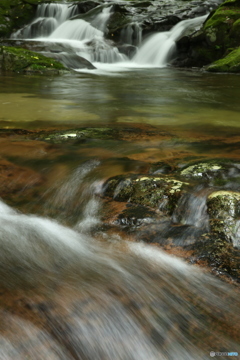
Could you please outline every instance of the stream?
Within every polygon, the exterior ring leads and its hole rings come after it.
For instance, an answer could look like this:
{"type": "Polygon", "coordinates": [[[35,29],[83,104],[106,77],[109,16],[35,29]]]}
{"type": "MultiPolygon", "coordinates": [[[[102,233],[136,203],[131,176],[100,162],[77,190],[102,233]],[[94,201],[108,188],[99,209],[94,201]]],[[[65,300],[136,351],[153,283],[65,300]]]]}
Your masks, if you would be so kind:
{"type": "MultiPolygon", "coordinates": [[[[229,74],[210,74],[193,69],[185,70],[173,68],[167,63],[174,53],[175,40],[186,27],[198,25],[206,18],[185,20],[168,32],[157,34],[142,43],[140,33],[137,42],[142,44],[131,60],[104,41],[103,32],[111,9],[104,8],[90,24],[80,19],[73,20],[70,29],[69,18],[74,15],[74,10],[59,13],[50,6],[48,10],[39,7],[34,23],[41,17],[47,25],[40,35],[30,26],[12,36],[12,38],[47,43],[60,43],[92,63],[96,69],[74,68],[73,72],[58,76],[51,76],[11,74],[0,75],[0,197],[0,236],[1,240],[0,263],[0,360],[7,360],[79,360],[202,360],[217,356],[227,360],[231,356],[236,358],[240,352],[239,323],[239,288],[212,275],[208,270],[167,253],[158,246],[150,245],[123,232],[120,227],[107,227],[104,222],[112,217],[107,213],[103,192],[104,182],[111,176],[129,174],[146,174],[150,163],[163,161],[179,169],[191,161],[217,159],[239,161],[240,130],[239,126],[240,98],[239,76],[229,74]],[[89,139],[77,138],[77,131],[82,128],[117,130],[124,134],[121,138],[93,136],[89,139]],[[48,135],[60,131],[64,134],[60,141],[53,141],[48,135]],[[154,48],[160,42],[163,47],[150,54],[149,47],[154,48]],[[95,44],[89,45],[89,36],[95,38],[95,44]],[[78,23],[79,32],[76,36],[74,21],[78,23]]],[[[197,223],[203,206],[194,204],[188,208],[194,213],[192,221],[197,223]]],[[[60,10],[65,5],[55,4],[60,10]]],[[[129,39],[129,34],[124,33],[125,39],[129,39]]]]}

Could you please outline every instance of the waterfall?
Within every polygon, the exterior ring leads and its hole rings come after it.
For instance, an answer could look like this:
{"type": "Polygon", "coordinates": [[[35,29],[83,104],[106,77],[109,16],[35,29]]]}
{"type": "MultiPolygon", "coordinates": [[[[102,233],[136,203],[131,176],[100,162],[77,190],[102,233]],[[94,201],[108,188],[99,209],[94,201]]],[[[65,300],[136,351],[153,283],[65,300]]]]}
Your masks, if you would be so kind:
{"type": "MultiPolygon", "coordinates": [[[[112,13],[113,6],[99,6],[96,16],[92,10],[83,16],[78,14],[78,9],[77,5],[60,4],[53,3],[51,4],[42,4],[38,5],[36,17],[33,22],[21,30],[11,36],[15,39],[33,39],[44,42],[45,47],[47,43],[61,44],[61,50],[65,58],[67,52],[75,53],[93,63],[120,64],[124,67],[139,67],[143,66],[154,67],[165,67],[175,54],[176,46],[176,41],[188,31],[194,29],[203,23],[206,17],[205,15],[194,19],[186,20],[180,22],[169,31],[157,33],[142,41],[142,30],[138,23],[133,23],[123,28],[120,35],[121,41],[121,45],[114,44],[112,41],[105,39],[104,35],[107,31],[107,23],[112,13]],[[132,46],[132,49],[127,50],[127,46],[132,46]],[[133,47],[136,47],[137,51],[133,51],[133,47]],[[132,58],[133,53],[137,53],[132,58]],[[86,21],[89,17],[90,22],[86,21]],[[124,52],[124,44],[126,47],[124,52]]],[[[51,56],[51,46],[49,45],[50,51],[48,56],[51,56]]]]}
{"type": "Polygon", "coordinates": [[[106,29],[106,25],[109,18],[111,14],[111,12],[112,6],[108,7],[103,8],[102,12],[98,14],[94,20],[92,22],[92,26],[93,26],[104,33],[106,29]]]}
{"type": "Polygon", "coordinates": [[[64,4],[54,3],[45,3],[38,5],[36,15],[34,20],[28,25],[11,35],[13,39],[32,38],[36,38],[49,35],[60,25],[66,21],[73,16],[74,16],[77,10],[77,5],[71,5],[63,3],[64,4]]]}
{"type": "Polygon", "coordinates": [[[98,30],[87,22],[83,20],[79,19],[75,19],[77,20],[69,20],[60,25],[49,37],[49,39],[76,40],[80,41],[85,40],[90,40],[95,37],[100,37],[102,39],[103,35],[102,31],[98,30]]]}
{"type": "Polygon", "coordinates": [[[153,35],[148,38],[145,42],[139,49],[138,53],[134,56],[133,61],[140,64],[151,64],[154,66],[166,66],[168,62],[172,57],[176,49],[176,42],[184,33],[190,29],[195,27],[201,25],[207,16],[204,16],[193,19],[187,20],[182,21],[173,27],[170,31],[158,33],[153,35]]]}

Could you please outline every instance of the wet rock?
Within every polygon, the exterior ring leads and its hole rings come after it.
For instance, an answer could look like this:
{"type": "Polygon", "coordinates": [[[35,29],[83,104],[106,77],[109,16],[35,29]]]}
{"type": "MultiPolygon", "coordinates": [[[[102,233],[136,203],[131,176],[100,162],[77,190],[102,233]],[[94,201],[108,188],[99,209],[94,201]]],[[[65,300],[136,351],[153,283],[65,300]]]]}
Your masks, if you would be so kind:
{"type": "Polygon", "coordinates": [[[179,57],[174,64],[180,66],[200,66],[200,67],[214,63],[213,65],[205,68],[208,71],[231,72],[240,72],[240,62],[238,50],[240,37],[239,33],[240,23],[240,4],[239,0],[228,0],[219,6],[216,11],[212,11],[201,29],[193,34],[188,39],[188,43],[184,43],[180,40],[177,45],[179,53],[179,57]],[[221,61],[215,63],[215,61],[219,60],[222,59],[221,61]]]}
{"type": "Polygon", "coordinates": [[[235,179],[236,182],[240,175],[240,167],[238,163],[225,162],[216,160],[212,160],[205,162],[200,162],[189,165],[183,168],[180,172],[180,176],[189,179],[197,179],[206,181],[214,185],[223,185],[227,183],[231,179],[235,179]]]}
{"type": "Polygon", "coordinates": [[[227,55],[223,58],[214,62],[210,65],[205,68],[207,71],[214,72],[224,72],[239,73],[240,71],[240,48],[238,48],[232,51],[227,55]]]}
{"type": "Polygon", "coordinates": [[[106,140],[110,140],[112,139],[117,140],[121,140],[132,141],[133,137],[134,139],[138,138],[141,139],[150,137],[159,134],[159,136],[165,136],[165,133],[154,129],[147,130],[139,128],[133,127],[124,127],[84,127],[76,128],[65,130],[43,131],[39,131],[33,136],[38,139],[55,143],[59,143],[69,141],[73,141],[77,143],[81,143],[85,141],[93,139],[106,140]]]}
{"type": "Polygon", "coordinates": [[[72,129],[63,131],[41,132],[37,134],[37,138],[42,140],[49,141],[53,143],[63,143],[69,141],[73,141],[76,143],[80,143],[84,142],[88,139],[103,139],[101,140],[111,139],[118,135],[118,130],[115,130],[111,128],[78,128],[76,129],[72,129]]]}
{"type": "Polygon", "coordinates": [[[150,176],[138,176],[130,175],[129,177],[119,176],[111,178],[106,182],[105,187],[104,195],[112,197],[116,201],[124,201],[136,204],[147,206],[158,209],[167,214],[171,214],[175,208],[179,199],[185,190],[186,183],[170,178],[159,177],[148,175],[150,176]]]}
{"type": "Polygon", "coordinates": [[[119,214],[118,218],[113,222],[117,225],[120,225],[125,227],[129,227],[131,230],[136,228],[137,227],[144,225],[150,224],[155,222],[157,217],[157,213],[154,211],[146,207],[141,205],[137,206],[131,205],[133,206],[129,206],[119,214]]]}
{"type": "Polygon", "coordinates": [[[81,14],[82,13],[86,13],[91,10],[100,5],[100,2],[92,1],[82,1],[77,3],[78,12],[81,14]]]}
{"type": "Polygon", "coordinates": [[[160,162],[152,163],[150,169],[149,168],[149,173],[154,175],[161,174],[168,174],[172,172],[173,171],[173,167],[169,164],[161,161],[160,162]]]}
{"type": "Polygon", "coordinates": [[[56,60],[62,64],[67,68],[72,69],[96,69],[96,67],[89,61],[81,56],[78,55],[73,53],[71,54],[65,52],[57,53],[50,52],[48,53],[43,53],[44,56],[55,59],[56,60]]]}
{"type": "Polygon", "coordinates": [[[28,73],[55,74],[57,75],[64,71],[68,70],[60,63],[53,59],[49,58],[37,53],[27,50],[19,48],[12,47],[0,46],[0,70],[7,71],[19,72],[28,73]]]}
{"type": "Polygon", "coordinates": [[[215,273],[221,275],[228,275],[240,282],[240,250],[235,248],[228,242],[224,239],[218,237],[217,234],[207,233],[202,235],[201,239],[189,248],[193,250],[197,259],[201,261],[206,261],[208,265],[212,268],[215,273]]]}
{"type": "Polygon", "coordinates": [[[240,193],[231,191],[216,191],[208,196],[207,205],[207,209],[209,216],[210,227],[211,233],[219,238],[224,240],[230,243],[235,247],[240,248],[240,230],[239,232],[240,224],[239,218],[240,214],[240,193]]]}

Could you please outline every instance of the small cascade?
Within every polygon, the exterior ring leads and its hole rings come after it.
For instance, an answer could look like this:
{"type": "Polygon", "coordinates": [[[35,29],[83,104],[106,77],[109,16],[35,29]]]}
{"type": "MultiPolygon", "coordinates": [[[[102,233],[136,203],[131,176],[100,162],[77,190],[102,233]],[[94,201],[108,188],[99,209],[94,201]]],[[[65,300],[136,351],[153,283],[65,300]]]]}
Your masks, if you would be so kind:
{"type": "Polygon", "coordinates": [[[208,226],[208,216],[207,211],[206,200],[210,190],[202,187],[203,186],[198,186],[195,190],[186,194],[180,201],[172,217],[174,223],[179,223],[185,225],[191,225],[203,229],[204,232],[208,226]]]}
{"type": "Polygon", "coordinates": [[[58,39],[59,40],[76,40],[81,41],[86,40],[90,40],[95,37],[99,37],[102,38],[103,36],[103,32],[95,28],[87,22],[81,19],[77,19],[72,21],[70,20],[67,21],[62,24],[49,36],[49,40],[53,39],[54,40],[58,39]]]}
{"type": "Polygon", "coordinates": [[[139,49],[136,55],[134,56],[133,61],[139,64],[150,64],[154,66],[166,66],[169,61],[173,56],[175,52],[176,48],[176,41],[181,37],[188,31],[195,28],[203,23],[207,16],[202,16],[197,18],[188,20],[181,21],[168,32],[161,32],[156,34],[149,37],[139,49]]]}
{"type": "Polygon", "coordinates": [[[106,28],[107,22],[111,14],[111,12],[112,6],[108,7],[103,8],[101,13],[97,15],[95,19],[93,20],[91,24],[96,28],[104,33],[106,30],[106,28]]]}
{"type": "Polygon", "coordinates": [[[83,216],[84,218],[84,211],[89,212],[89,207],[86,211],[86,205],[93,199],[95,199],[95,194],[97,191],[97,187],[98,183],[94,175],[94,170],[99,167],[100,161],[96,160],[92,160],[84,163],[75,169],[71,175],[66,178],[66,180],[61,183],[56,184],[53,189],[49,189],[46,195],[47,197],[50,193],[50,198],[46,204],[45,210],[44,214],[54,216],[62,220],[66,219],[71,223],[78,223],[83,216]],[[86,179],[88,179],[87,184],[89,186],[86,186],[86,179]]]}
{"type": "Polygon", "coordinates": [[[22,39],[24,38],[29,39],[48,36],[60,25],[76,14],[77,10],[77,5],[71,5],[63,3],[64,4],[54,3],[45,3],[38,5],[35,19],[28,25],[11,35],[13,39],[22,39]]]}
{"type": "Polygon", "coordinates": [[[36,18],[45,18],[43,17],[50,18],[54,18],[56,19],[58,24],[60,24],[72,17],[76,14],[77,10],[77,5],[72,4],[74,5],[63,3],[62,4],[56,3],[44,3],[40,5],[38,5],[38,6],[36,14],[36,18]]]}

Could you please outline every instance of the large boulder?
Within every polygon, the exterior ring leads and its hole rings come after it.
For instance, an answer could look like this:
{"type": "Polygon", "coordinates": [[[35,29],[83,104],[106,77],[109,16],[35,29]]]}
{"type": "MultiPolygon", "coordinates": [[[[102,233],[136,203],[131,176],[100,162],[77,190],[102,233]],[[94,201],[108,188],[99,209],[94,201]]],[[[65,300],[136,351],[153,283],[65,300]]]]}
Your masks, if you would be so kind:
{"type": "Polygon", "coordinates": [[[0,46],[0,70],[4,71],[8,71],[24,73],[32,73],[30,72],[45,73],[60,74],[60,72],[68,70],[61,64],[53,59],[49,58],[42,55],[25,49],[12,47],[0,46]]]}
{"type": "Polygon", "coordinates": [[[227,0],[211,13],[200,30],[188,37],[179,40],[178,45],[179,56],[175,63],[176,65],[185,66],[198,66],[200,67],[214,63],[213,65],[206,68],[207,71],[232,72],[240,72],[240,58],[238,50],[240,42],[240,0],[227,0]],[[224,59],[222,61],[214,62],[220,59],[224,59]]]}

